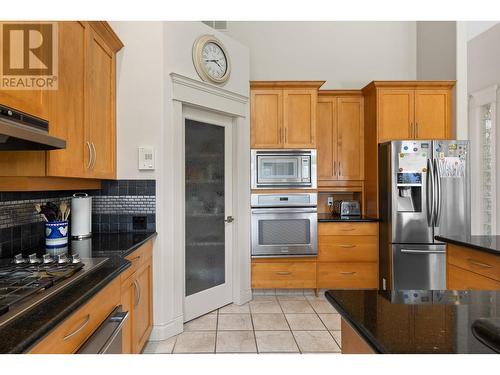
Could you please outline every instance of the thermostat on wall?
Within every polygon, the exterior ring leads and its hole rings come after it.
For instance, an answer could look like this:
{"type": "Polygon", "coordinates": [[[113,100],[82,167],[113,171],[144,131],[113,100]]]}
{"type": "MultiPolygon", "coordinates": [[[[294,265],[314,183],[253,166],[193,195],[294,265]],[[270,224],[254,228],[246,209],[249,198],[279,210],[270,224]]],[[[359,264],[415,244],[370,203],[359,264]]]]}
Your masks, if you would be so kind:
{"type": "Polygon", "coordinates": [[[138,148],[138,169],[141,170],[154,170],[155,166],[154,149],[152,148],[151,148],[142,147],[138,148]]]}

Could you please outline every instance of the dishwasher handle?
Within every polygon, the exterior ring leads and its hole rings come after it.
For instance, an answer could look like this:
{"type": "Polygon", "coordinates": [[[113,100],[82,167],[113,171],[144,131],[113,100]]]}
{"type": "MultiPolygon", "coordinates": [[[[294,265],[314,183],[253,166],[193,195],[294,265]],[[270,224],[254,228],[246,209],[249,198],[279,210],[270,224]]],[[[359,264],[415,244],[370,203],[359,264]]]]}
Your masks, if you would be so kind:
{"type": "Polygon", "coordinates": [[[113,311],[85,343],[78,351],[78,354],[117,354],[121,353],[121,344],[122,342],[121,337],[122,329],[129,315],[129,312],[122,312],[122,305],[116,307],[113,311]]]}

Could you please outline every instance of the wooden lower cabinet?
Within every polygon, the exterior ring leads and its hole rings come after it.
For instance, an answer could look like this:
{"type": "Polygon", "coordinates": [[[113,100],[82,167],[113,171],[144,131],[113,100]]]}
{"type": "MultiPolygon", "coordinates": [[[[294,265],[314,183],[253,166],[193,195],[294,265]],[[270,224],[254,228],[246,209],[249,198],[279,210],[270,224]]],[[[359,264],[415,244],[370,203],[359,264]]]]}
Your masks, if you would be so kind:
{"type": "Polygon", "coordinates": [[[260,289],[273,288],[316,288],[316,261],[302,261],[291,258],[284,258],[276,260],[254,260],[252,263],[252,288],[260,289]]]}
{"type": "Polygon", "coordinates": [[[122,329],[122,350],[124,354],[132,354],[141,352],[151,332],[153,323],[152,280],[152,241],[148,241],[131,254],[126,257],[133,264],[88,302],[65,320],[38,343],[30,349],[28,353],[39,354],[58,354],[75,353],[86,341],[117,306],[121,305],[123,311],[129,311],[129,316],[122,329]]]}
{"type": "Polygon", "coordinates": [[[341,348],[342,354],[376,354],[372,347],[357,333],[343,317],[341,320],[341,348]]]}
{"type": "Polygon", "coordinates": [[[500,256],[491,254],[470,248],[449,244],[447,247],[447,289],[456,290],[500,290],[500,256]]]}
{"type": "Polygon", "coordinates": [[[60,324],[29,351],[29,353],[36,354],[64,354],[75,353],[85,342],[106,318],[120,303],[120,280],[118,277],[88,302],[60,324]]]}
{"type": "Polygon", "coordinates": [[[318,288],[339,289],[354,289],[377,288],[378,282],[378,263],[374,262],[354,263],[328,262],[318,262],[318,268],[317,272],[318,276],[318,288]]]}
{"type": "Polygon", "coordinates": [[[318,228],[317,289],[325,288],[330,289],[365,289],[377,288],[378,284],[378,223],[368,222],[346,223],[330,222],[332,223],[319,223],[318,228]]]}
{"type": "Polygon", "coordinates": [[[132,262],[132,273],[128,272],[122,274],[121,280],[121,301],[123,308],[129,310],[129,320],[125,325],[123,331],[123,353],[128,354],[140,353],[142,350],[151,332],[153,322],[152,315],[152,241],[151,240],[126,258],[132,262]]]}

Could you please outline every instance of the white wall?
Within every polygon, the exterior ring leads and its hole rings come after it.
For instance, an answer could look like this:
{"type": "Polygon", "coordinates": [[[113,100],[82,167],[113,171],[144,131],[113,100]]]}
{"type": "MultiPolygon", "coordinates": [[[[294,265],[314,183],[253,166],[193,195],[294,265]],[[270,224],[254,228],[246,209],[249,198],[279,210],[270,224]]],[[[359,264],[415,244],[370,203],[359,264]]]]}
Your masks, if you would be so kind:
{"type": "Polygon", "coordinates": [[[163,67],[162,22],[110,22],[111,26],[125,45],[117,56],[117,130],[117,179],[155,179],[158,175],[158,171],[162,166],[162,160],[158,156],[161,144],[160,132],[163,120],[163,86],[162,81],[163,67]],[[137,148],[142,146],[152,146],[157,150],[156,171],[139,171],[137,167],[137,148]]]}
{"type": "Polygon", "coordinates": [[[493,84],[500,84],[500,24],[497,24],[486,31],[478,35],[468,42],[468,92],[471,93],[485,88],[493,84]]]}
{"type": "Polygon", "coordinates": [[[417,65],[417,80],[452,80],[456,79],[456,22],[452,21],[417,21],[416,53],[417,65]]]}
{"type": "Polygon", "coordinates": [[[227,34],[250,48],[250,79],[255,80],[327,80],[322,89],[360,88],[372,80],[416,80],[416,22],[242,22],[230,21],[228,25],[227,34]]]}
{"type": "Polygon", "coordinates": [[[467,40],[470,40],[474,38],[485,31],[499,23],[499,21],[467,21],[467,40]]]}

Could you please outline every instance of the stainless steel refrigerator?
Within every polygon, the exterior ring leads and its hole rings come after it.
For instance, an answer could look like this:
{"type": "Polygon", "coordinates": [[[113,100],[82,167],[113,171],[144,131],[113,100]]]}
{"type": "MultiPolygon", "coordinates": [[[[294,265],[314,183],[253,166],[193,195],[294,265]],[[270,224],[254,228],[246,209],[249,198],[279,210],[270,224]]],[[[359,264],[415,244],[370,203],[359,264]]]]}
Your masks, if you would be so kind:
{"type": "Polygon", "coordinates": [[[397,290],[408,289],[446,289],[446,248],[444,243],[435,240],[435,235],[470,235],[470,167],[469,142],[453,140],[409,140],[389,142],[379,145],[379,200],[380,222],[380,288],[397,290]]]}

